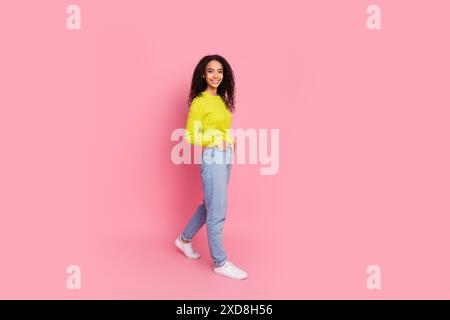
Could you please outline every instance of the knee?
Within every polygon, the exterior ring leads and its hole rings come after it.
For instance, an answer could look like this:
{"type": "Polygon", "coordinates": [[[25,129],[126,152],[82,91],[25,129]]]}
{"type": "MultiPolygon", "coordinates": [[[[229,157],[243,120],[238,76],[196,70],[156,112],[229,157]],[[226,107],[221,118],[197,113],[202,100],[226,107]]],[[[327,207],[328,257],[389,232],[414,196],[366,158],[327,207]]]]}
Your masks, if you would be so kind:
{"type": "Polygon", "coordinates": [[[225,216],[217,217],[207,216],[207,220],[206,222],[209,230],[214,233],[218,233],[222,232],[224,221],[225,223],[226,218],[225,216]]]}

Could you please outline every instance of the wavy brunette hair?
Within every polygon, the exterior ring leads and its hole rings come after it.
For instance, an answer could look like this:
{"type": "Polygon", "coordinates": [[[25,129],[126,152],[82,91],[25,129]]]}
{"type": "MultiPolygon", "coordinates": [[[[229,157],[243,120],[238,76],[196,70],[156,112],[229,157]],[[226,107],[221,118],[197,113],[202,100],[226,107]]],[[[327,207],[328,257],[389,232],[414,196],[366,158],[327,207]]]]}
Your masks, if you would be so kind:
{"type": "Polygon", "coordinates": [[[205,70],[207,65],[210,61],[215,60],[221,63],[223,68],[223,78],[220,84],[217,89],[217,94],[220,95],[227,105],[227,109],[231,112],[235,112],[235,80],[233,71],[229,63],[222,56],[218,55],[207,55],[200,60],[197,65],[194,71],[192,79],[190,91],[189,98],[187,102],[189,107],[190,107],[192,100],[199,94],[207,88],[207,83],[205,78],[202,77],[205,75],[205,70]]]}

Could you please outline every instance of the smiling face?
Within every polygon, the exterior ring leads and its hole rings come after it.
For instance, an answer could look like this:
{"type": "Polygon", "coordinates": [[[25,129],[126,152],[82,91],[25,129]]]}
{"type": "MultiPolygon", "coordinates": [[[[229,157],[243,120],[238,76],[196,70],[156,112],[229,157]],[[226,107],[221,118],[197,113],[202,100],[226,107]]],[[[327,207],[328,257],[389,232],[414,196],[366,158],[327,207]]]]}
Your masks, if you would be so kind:
{"type": "Polygon", "coordinates": [[[207,65],[205,69],[205,78],[208,85],[212,90],[216,90],[217,88],[220,84],[223,79],[223,68],[221,63],[215,60],[211,60],[207,65]]]}

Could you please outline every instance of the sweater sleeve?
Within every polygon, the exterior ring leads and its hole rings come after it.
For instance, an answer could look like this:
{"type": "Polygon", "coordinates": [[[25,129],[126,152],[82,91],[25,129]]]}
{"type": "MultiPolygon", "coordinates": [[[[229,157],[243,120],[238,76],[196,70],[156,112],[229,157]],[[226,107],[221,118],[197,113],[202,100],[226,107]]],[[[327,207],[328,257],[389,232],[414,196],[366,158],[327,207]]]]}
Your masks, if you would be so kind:
{"type": "Polygon", "coordinates": [[[191,104],[188,115],[187,120],[185,132],[185,139],[188,143],[200,146],[207,146],[213,142],[214,136],[204,134],[203,115],[203,109],[201,104],[199,100],[194,99],[191,104]]]}

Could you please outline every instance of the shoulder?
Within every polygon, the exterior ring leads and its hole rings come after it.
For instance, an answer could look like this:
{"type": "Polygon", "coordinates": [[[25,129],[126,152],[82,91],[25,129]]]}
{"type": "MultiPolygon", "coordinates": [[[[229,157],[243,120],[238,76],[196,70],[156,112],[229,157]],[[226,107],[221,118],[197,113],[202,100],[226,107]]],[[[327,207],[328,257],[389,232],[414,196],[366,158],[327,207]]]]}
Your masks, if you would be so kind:
{"type": "Polygon", "coordinates": [[[200,109],[204,108],[204,98],[200,95],[199,95],[192,99],[191,103],[190,108],[200,109]]]}

